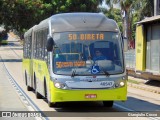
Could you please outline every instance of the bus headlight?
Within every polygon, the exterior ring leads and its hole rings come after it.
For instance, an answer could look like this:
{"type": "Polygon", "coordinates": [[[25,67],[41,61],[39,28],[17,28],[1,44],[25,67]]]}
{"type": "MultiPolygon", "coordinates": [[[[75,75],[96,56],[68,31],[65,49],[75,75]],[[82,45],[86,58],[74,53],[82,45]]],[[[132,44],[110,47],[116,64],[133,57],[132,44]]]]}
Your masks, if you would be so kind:
{"type": "Polygon", "coordinates": [[[125,83],[124,82],[120,82],[120,85],[121,87],[125,85],[125,83]]]}
{"type": "Polygon", "coordinates": [[[57,82],[54,84],[56,88],[61,89],[65,89],[66,88],[65,84],[57,82]]]}
{"type": "Polygon", "coordinates": [[[115,88],[117,88],[125,86],[125,81],[117,81],[115,84],[115,88]]]}

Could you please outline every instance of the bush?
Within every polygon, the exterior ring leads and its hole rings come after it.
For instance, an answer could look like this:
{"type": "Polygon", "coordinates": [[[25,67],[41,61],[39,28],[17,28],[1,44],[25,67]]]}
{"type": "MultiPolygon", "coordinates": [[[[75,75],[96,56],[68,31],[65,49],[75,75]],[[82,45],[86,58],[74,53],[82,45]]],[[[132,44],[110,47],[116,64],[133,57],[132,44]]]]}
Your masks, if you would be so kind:
{"type": "Polygon", "coordinates": [[[9,39],[8,38],[8,35],[6,31],[4,30],[0,32],[0,41],[5,40],[9,39]]]}
{"type": "Polygon", "coordinates": [[[2,40],[0,43],[2,45],[7,45],[8,43],[8,41],[6,40],[2,40]]]}
{"type": "Polygon", "coordinates": [[[4,30],[2,31],[0,31],[0,45],[7,45],[8,43],[7,38],[8,40],[8,35],[6,31],[4,30]]]}

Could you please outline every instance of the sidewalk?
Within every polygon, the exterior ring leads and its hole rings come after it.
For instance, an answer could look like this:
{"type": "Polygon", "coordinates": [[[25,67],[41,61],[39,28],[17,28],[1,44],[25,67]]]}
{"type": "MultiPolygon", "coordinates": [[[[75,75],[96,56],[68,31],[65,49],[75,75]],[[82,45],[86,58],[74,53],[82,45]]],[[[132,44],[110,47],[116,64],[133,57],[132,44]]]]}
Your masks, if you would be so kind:
{"type": "Polygon", "coordinates": [[[129,76],[128,75],[128,80],[129,80],[127,84],[128,84],[128,87],[132,87],[138,89],[144,90],[150,92],[157,93],[155,94],[160,94],[160,87],[157,87],[144,84],[148,81],[146,80],[144,80],[142,79],[129,76]]]}
{"type": "Polygon", "coordinates": [[[24,104],[21,101],[17,93],[16,92],[16,91],[13,87],[5,71],[3,64],[3,63],[0,59],[0,111],[28,111],[24,104]]]}

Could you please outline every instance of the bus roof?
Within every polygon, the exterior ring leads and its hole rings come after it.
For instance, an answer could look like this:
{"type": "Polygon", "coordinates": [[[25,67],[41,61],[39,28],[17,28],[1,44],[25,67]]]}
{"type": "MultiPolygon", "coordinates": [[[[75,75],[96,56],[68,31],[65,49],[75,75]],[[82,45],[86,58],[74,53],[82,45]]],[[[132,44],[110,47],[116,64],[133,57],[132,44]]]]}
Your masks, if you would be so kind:
{"type": "Polygon", "coordinates": [[[52,33],[54,32],[58,32],[81,31],[112,31],[116,32],[120,30],[119,29],[115,21],[106,17],[104,14],[100,13],[89,13],[86,12],[82,13],[66,13],[58,14],[51,16],[51,17],[44,20],[39,23],[34,29],[34,30],[38,30],[50,27],[52,33]]]}
{"type": "Polygon", "coordinates": [[[32,34],[32,30],[38,25],[36,25],[31,28],[26,32],[25,31],[24,37],[32,34]]]}
{"type": "Polygon", "coordinates": [[[51,16],[50,19],[52,30],[52,32],[57,32],[74,31],[82,31],[86,30],[91,31],[113,31],[117,32],[119,30],[117,25],[115,21],[106,17],[104,14],[100,13],[62,13],[64,14],[59,14],[51,16]]]}

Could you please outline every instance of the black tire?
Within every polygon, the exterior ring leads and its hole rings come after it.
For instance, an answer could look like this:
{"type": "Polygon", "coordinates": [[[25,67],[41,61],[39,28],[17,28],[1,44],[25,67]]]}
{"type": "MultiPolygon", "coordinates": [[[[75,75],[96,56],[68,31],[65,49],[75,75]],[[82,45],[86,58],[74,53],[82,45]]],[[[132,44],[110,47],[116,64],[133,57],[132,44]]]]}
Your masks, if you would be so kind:
{"type": "Polygon", "coordinates": [[[27,74],[25,70],[25,83],[27,87],[27,74]]]}
{"type": "Polygon", "coordinates": [[[104,108],[105,107],[112,107],[114,102],[115,101],[103,101],[104,108]]]}
{"type": "Polygon", "coordinates": [[[34,75],[34,85],[35,89],[34,87],[35,91],[35,94],[37,99],[41,99],[42,97],[42,96],[37,90],[36,77],[34,75]]]}
{"type": "Polygon", "coordinates": [[[56,107],[57,105],[57,103],[55,102],[51,102],[48,100],[48,96],[47,89],[46,79],[44,79],[44,87],[45,97],[47,101],[49,107],[56,107]]]}
{"type": "Polygon", "coordinates": [[[27,91],[32,91],[33,90],[32,87],[31,87],[27,85],[27,91]]]}
{"type": "Polygon", "coordinates": [[[44,96],[47,100],[47,89],[46,80],[44,78],[44,96]]]}
{"type": "Polygon", "coordinates": [[[57,105],[57,103],[55,102],[51,102],[47,100],[49,108],[50,107],[56,107],[57,105]]]}
{"type": "Polygon", "coordinates": [[[54,102],[50,102],[48,99],[48,95],[47,90],[46,80],[44,84],[45,93],[45,97],[47,101],[49,107],[56,107],[57,105],[58,104],[54,102]]]}
{"type": "Polygon", "coordinates": [[[32,91],[32,87],[29,86],[27,80],[27,75],[25,71],[25,80],[27,88],[27,91],[32,91]]]}
{"type": "Polygon", "coordinates": [[[34,85],[33,89],[36,90],[36,77],[34,72],[34,85]]]}
{"type": "Polygon", "coordinates": [[[35,91],[36,98],[38,99],[42,99],[42,96],[39,92],[35,91]]]}

